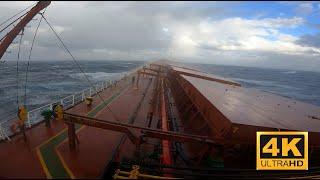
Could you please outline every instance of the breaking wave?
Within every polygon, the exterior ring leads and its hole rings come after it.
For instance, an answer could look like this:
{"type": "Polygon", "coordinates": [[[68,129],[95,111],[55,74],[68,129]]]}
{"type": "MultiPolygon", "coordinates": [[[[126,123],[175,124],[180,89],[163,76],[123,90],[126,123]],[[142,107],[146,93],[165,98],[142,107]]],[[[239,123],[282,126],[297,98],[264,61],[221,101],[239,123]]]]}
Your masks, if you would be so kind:
{"type": "Polygon", "coordinates": [[[281,73],[285,74],[296,74],[298,72],[294,71],[288,71],[284,72],[281,73]]]}
{"type": "MultiPolygon", "coordinates": [[[[90,80],[99,81],[111,80],[122,75],[123,74],[125,73],[112,73],[100,72],[96,72],[94,73],[85,73],[85,74],[90,80]]],[[[70,74],[70,77],[73,78],[83,80],[85,80],[85,77],[83,73],[73,73],[75,74],[70,74]]]]}

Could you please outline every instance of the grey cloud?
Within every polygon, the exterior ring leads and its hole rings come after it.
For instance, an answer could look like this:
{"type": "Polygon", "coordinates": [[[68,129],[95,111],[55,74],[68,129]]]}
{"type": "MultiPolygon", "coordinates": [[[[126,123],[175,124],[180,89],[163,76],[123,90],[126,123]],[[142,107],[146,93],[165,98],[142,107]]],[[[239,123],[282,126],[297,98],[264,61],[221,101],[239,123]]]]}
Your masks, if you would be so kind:
{"type": "MultiPolygon", "coordinates": [[[[213,20],[218,20],[227,17],[233,17],[244,12],[236,7],[242,2],[59,2],[53,1],[47,10],[46,17],[53,26],[67,29],[59,33],[67,45],[78,59],[100,59],[145,60],[168,56],[168,49],[172,43],[172,38],[162,30],[165,26],[176,23],[190,25],[198,23],[209,17],[213,20]]],[[[309,68],[307,63],[299,61],[299,58],[304,59],[313,64],[311,68],[320,64],[316,62],[316,57],[293,56],[272,54],[271,52],[258,52],[224,51],[220,50],[215,46],[208,44],[199,44],[200,53],[193,57],[180,57],[184,60],[240,65],[273,66],[277,67],[281,66],[309,68]],[[249,58],[254,60],[247,61],[249,58]],[[255,58],[259,58],[256,62],[255,58]]],[[[66,54],[61,47],[59,47],[56,39],[46,24],[42,22],[41,28],[47,30],[39,32],[32,57],[35,60],[61,60],[70,58],[66,54]]],[[[4,8],[0,6],[0,22],[24,7],[4,8]]],[[[319,47],[319,40],[314,40],[318,37],[301,37],[299,44],[309,44],[319,47]]],[[[34,28],[37,22],[31,22],[30,24],[33,28],[27,29],[24,38],[27,41],[31,42],[34,31],[34,28]]],[[[16,51],[14,48],[13,53],[6,55],[6,58],[16,59],[16,51]]],[[[27,54],[30,46],[23,46],[24,54],[27,54]]],[[[247,9],[246,14],[251,13],[247,9]]],[[[237,46],[236,42],[232,43],[237,46]]]]}
{"type": "MultiPolygon", "coordinates": [[[[196,2],[57,2],[53,1],[47,10],[46,17],[52,25],[63,27],[70,29],[60,33],[68,46],[74,51],[90,51],[94,49],[113,49],[122,51],[149,50],[156,50],[160,51],[166,49],[171,43],[171,39],[166,37],[162,29],[167,24],[173,22],[185,23],[187,24],[207,18],[207,17],[216,18],[227,15],[228,11],[220,6],[226,3],[221,2],[210,2],[206,3],[196,2]]],[[[39,33],[36,44],[37,46],[42,47],[52,48],[57,46],[57,41],[50,31],[39,33]]],[[[0,16],[16,13],[20,7],[15,10],[14,8],[8,10],[0,11],[0,16]]],[[[30,40],[32,37],[33,31],[29,30],[24,38],[30,40]]],[[[41,27],[49,30],[48,26],[43,21],[41,27]]],[[[231,6],[237,3],[227,3],[231,6]]],[[[35,22],[31,25],[35,26],[35,22]]]]}
{"type": "Polygon", "coordinates": [[[316,33],[318,34],[310,35],[305,35],[301,36],[299,40],[297,40],[297,43],[304,46],[308,46],[320,48],[320,33],[316,33]]]}
{"type": "Polygon", "coordinates": [[[279,69],[288,69],[310,71],[315,71],[320,72],[319,68],[320,66],[319,56],[292,55],[275,53],[274,52],[256,51],[249,51],[251,52],[243,51],[224,51],[206,50],[197,58],[178,58],[179,61],[198,62],[209,63],[227,65],[243,66],[254,67],[261,67],[279,69]]]}
{"type": "MultiPolygon", "coordinates": [[[[205,50],[218,51],[226,51],[220,48],[222,47],[216,45],[212,45],[207,43],[200,43],[199,45],[198,43],[198,48],[205,50]]],[[[233,46],[237,46],[241,47],[239,46],[243,45],[234,39],[230,38],[228,41],[228,43],[232,43],[233,46]]]]}
{"type": "MultiPolygon", "coordinates": [[[[149,49],[154,50],[161,50],[167,48],[171,42],[169,38],[166,38],[162,29],[167,22],[166,18],[165,20],[160,17],[166,16],[169,21],[177,21],[181,23],[187,23],[193,21],[198,21],[209,16],[213,17],[224,13],[223,9],[212,6],[201,6],[195,2],[187,2],[180,4],[176,2],[98,2],[85,2],[81,5],[75,5],[75,3],[68,2],[59,4],[53,2],[47,11],[47,18],[52,24],[64,27],[68,27],[72,30],[62,32],[61,35],[68,43],[73,50],[107,49],[116,49],[125,51],[149,49]],[[197,6],[200,8],[193,8],[197,6]],[[69,8],[75,6],[74,8],[69,8]]],[[[39,46],[50,47],[54,45],[52,38],[39,39],[39,46]]],[[[46,28],[46,25],[41,26],[46,28]]]]}

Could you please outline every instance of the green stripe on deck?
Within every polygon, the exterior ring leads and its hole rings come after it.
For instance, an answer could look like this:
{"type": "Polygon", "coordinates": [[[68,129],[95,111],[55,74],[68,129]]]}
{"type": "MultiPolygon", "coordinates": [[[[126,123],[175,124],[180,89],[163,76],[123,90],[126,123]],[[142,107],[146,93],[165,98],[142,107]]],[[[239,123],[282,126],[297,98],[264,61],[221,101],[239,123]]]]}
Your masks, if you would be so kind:
{"type": "MultiPolygon", "coordinates": [[[[53,138],[48,142],[40,147],[39,149],[44,161],[47,168],[53,179],[54,178],[71,178],[67,171],[63,165],[55,151],[55,147],[65,140],[68,136],[67,131],[67,129],[64,129],[62,133],[57,136],[53,138]]],[[[108,98],[106,101],[102,102],[87,114],[87,116],[92,117],[93,117],[104,108],[111,103],[124,92],[124,90],[128,88],[128,86],[126,86],[119,91],[112,95],[112,97],[108,98]]],[[[80,125],[76,124],[76,130],[77,130],[83,125],[80,125]]]]}
{"type": "Polygon", "coordinates": [[[124,89],[121,90],[121,91],[113,95],[112,97],[101,103],[87,114],[87,116],[92,117],[94,116],[105,107],[116,98],[121,94],[124,89]]]}

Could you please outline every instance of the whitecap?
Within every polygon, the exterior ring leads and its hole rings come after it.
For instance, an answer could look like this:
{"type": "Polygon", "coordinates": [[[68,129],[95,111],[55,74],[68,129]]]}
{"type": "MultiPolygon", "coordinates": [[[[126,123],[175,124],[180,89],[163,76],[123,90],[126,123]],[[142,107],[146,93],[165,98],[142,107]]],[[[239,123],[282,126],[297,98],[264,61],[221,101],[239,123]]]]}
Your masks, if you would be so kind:
{"type": "MultiPolygon", "coordinates": [[[[111,80],[120,76],[124,74],[125,73],[112,73],[100,72],[97,72],[93,73],[85,73],[85,74],[88,78],[92,80],[99,81],[111,80]]],[[[83,73],[73,73],[75,74],[70,74],[70,76],[71,78],[80,79],[82,80],[86,78],[85,77],[83,73]]]]}
{"type": "Polygon", "coordinates": [[[281,73],[285,74],[296,74],[298,72],[294,71],[288,71],[284,72],[281,73]]]}

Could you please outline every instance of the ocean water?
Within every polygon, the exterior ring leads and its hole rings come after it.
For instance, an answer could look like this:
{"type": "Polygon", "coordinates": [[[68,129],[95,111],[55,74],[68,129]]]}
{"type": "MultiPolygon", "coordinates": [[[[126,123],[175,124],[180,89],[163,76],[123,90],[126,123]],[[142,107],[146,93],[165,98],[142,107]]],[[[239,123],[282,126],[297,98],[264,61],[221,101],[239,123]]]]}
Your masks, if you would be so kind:
{"type": "MultiPolygon", "coordinates": [[[[206,72],[232,79],[240,83],[245,87],[255,88],[272,93],[309,103],[320,106],[320,72],[315,72],[284,70],[267,69],[247,67],[229,66],[201,64],[186,64],[189,66],[193,66],[206,72]]],[[[27,87],[27,98],[26,100],[29,110],[42,106],[82,90],[89,87],[89,86],[83,75],[77,67],[72,61],[62,61],[42,62],[31,62],[27,87]]],[[[0,121],[6,119],[15,117],[17,108],[17,79],[16,62],[8,62],[0,64],[0,121]]],[[[81,61],[80,63],[90,80],[96,83],[112,79],[132,69],[134,69],[146,63],[142,61],[81,61]]],[[[26,62],[19,63],[19,75],[18,102],[24,103],[24,90],[25,78],[26,62]]]]}
{"type": "Polygon", "coordinates": [[[230,66],[217,65],[203,64],[188,64],[188,66],[194,67],[201,70],[227,78],[228,78],[240,83],[244,87],[254,88],[260,90],[290,98],[315,105],[320,106],[320,72],[302,71],[295,70],[277,69],[270,69],[250,67],[230,66]]]}

